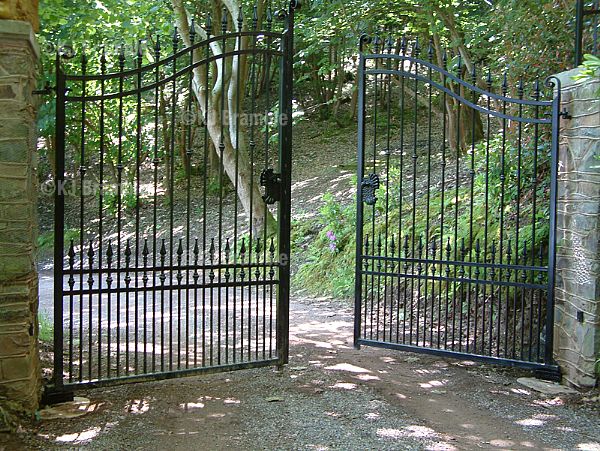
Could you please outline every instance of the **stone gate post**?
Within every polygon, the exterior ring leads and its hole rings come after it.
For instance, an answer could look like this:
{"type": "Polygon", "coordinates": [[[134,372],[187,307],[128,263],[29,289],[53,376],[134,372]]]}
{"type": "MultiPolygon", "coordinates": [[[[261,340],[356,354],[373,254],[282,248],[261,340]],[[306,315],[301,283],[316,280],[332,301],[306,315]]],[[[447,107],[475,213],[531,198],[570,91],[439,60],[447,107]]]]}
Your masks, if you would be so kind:
{"type": "Polygon", "coordinates": [[[554,355],[563,372],[563,382],[581,388],[591,388],[597,384],[597,361],[600,357],[600,78],[578,81],[572,80],[578,69],[558,74],[562,84],[562,105],[572,117],[562,121],[559,155],[557,238],[557,268],[554,355]]]}
{"type": "MultiPolygon", "coordinates": [[[[38,282],[34,256],[37,224],[36,209],[36,131],[34,99],[32,92],[35,88],[39,56],[39,51],[30,21],[3,19],[12,12],[6,9],[5,2],[0,2],[0,411],[30,414],[37,409],[40,392],[40,375],[37,344],[38,327],[37,322],[38,282]]],[[[0,430],[7,426],[0,423],[0,430]]]]}

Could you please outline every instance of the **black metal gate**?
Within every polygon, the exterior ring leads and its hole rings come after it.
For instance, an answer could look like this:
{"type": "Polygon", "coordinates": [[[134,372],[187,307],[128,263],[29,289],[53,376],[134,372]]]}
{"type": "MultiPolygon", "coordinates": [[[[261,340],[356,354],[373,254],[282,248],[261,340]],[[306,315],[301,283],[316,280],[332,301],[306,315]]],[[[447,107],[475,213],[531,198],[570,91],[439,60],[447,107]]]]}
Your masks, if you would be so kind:
{"type": "Polygon", "coordinates": [[[432,42],[425,46],[402,38],[396,55],[395,39],[362,37],[359,74],[359,118],[355,338],[355,345],[369,345],[472,359],[536,369],[552,377],[559,374],[552,357],[554,289],[557,157],[560,105],[558,80],[552,78],[526,87],[521,81],[510,87],[507,76],[497,79],[464,63],[460,57],[436,50],[432,42]]]}
{"type": "Polygon", "coordinates": [[[233,17],[224,9],[218,24],[209,17],[201,28],[192,23],[172,35],[167,44],[158,37],[137,44],[130,55],[122,44],[111,56],[108,50],[68,61],[64,54],[57,56],[56,175],[55,184],[54,389],[129,380],[165,378],[206,371],[219,371],[287,363],[288,347],[293,26],[295,1],[289,9],[273,14],[270,8],[262,18],[255,8],[249,18],[233,17]]]}

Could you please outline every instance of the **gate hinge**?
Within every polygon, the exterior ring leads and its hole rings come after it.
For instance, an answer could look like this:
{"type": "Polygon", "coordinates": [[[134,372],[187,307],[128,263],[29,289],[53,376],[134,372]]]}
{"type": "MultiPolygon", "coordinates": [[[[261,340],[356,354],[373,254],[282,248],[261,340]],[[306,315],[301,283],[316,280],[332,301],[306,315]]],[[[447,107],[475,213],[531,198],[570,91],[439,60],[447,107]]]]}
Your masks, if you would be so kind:
{"type": "Polygon", "coordinates": [[[266,204],[273,204],[276,202],[281,200],[282,187],[282,183],[281,174],[275,173],[272,168],[262,170],[260,177],[260,185],[265,188],[265,192],[262,197],[266,204]]]}
{"type": "Polygon", "coordinates": [[[378,175],[373,173],[364,178],[361,182],[362,201],[368,205],[373,205],[377,202],[377,198],[375,194],[380,185],[380,183],[378,175]]]}
{"type": "Polygon", "coordinates": [[[570,115],[566,108],[563,108],[561,112],[559,114],[562,118],[568,120],[572,119],[572,115],[570,115]]]}
{"type": "Polygon", "coordinates": [[[56,88],[51,86],[49,82],[46,82],[46,83],[42,89],[38,90],[34,90],[33,89],[32,94],[37,95],[48,95],[52,93],[52,92],[56,90],[56,88]]]}

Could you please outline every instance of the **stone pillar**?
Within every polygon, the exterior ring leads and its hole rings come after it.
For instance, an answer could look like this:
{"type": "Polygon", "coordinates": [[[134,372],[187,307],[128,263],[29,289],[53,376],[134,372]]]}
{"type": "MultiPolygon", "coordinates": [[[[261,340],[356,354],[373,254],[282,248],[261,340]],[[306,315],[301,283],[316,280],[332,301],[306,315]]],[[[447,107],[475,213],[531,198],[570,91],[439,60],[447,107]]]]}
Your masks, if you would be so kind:
{"type": "Polygon", "coordinates": [[[37,409],[41,387],[37,342],[38,328],[37,321],[38,287],[35,259],[35,247],[37,228],[37,201],[35,100],[32,93],[35,88],[39,57],[39,51],[30,22],[11,20],[0,20],[0,411],[30,414],[37,409]]]}
{"type": "Polygon", "coordinates": [[[569,120],[562,119],[561,137],[559,150],[557,264],[555,343],[555,358],[562,370],[564,383],[581,388],[590,388],[596,385],[598,378],[596,362],[600,357],[600,78],[576,81],[571,78],[579,72],[575,69],[558,75],[562,82],[562,105],[573,118],[569,120]]]}

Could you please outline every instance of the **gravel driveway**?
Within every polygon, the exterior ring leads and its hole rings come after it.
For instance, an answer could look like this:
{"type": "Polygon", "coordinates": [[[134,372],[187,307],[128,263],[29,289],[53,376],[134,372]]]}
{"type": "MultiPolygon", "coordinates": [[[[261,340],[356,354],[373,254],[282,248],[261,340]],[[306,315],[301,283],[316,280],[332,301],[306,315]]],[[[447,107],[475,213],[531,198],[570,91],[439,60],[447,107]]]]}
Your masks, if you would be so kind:
{"type": "Polygon", "coordinates": [[[352,348],[352,312],[347,303],[326,299],[303,298],[296,296],[291,309],[291,363],[281,372],[268,368],[93,390],[80,394],[91,399],[93,411],[77,419],[44,420],[16,436],[0,438],[0,449],[53,449],[80,448],[104,450],[182,450],[259,449],[271,450],[502,449],[573,449],[600,450],[600,418],[597,402],[586,402],[584,396],[548,397],[531,391],[515,382],[520,372],[466,362],[372,348],[352,348]]]}

